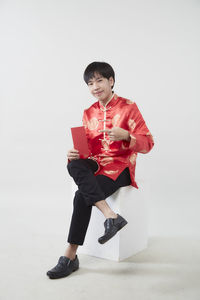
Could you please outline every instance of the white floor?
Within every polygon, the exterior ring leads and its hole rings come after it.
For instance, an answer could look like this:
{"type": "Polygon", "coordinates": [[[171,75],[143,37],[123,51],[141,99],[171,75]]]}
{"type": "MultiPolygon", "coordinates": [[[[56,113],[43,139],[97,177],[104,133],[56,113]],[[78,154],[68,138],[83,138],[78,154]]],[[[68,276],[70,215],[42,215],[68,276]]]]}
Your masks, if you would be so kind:
{"type": "MultiPolygon", "coordinates": [[[[0,283],[0,300],[48,300],[62,300],[66,299],[81,300],[115,299],[158,300],[162,299],[177,300],[200,300],[200,239],[188,237],[149,237],[149,244],[147,249],[121,262],[115,262],[79,254],[80,269],[68,277],[56,280],[50,280],[46,275],[46,271],[56,265],[59,257],[65,250],[69,218],[64,219],[63,205],[62,200],[55,210],[50,199],[47,206],[46,199],[35,198],[35,202],[22,195],[17,197],[4,196],[4,201],[1,207],[1,246],[0,258],[1,262],[0,283]]],[[[65,215],[71,215],[68,210],[65,215]]]]}

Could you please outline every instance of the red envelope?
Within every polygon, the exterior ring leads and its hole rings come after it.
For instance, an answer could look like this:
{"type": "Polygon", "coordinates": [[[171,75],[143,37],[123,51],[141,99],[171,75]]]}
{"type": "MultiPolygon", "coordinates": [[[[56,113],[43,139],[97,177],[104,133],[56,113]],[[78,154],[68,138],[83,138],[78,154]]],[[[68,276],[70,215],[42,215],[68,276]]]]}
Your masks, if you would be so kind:
{"type": "Polygon", "coordinates": [[[87,139],[84,126],[79,126],[81,127],[72,127],[71,130],[74,147],[75,149],[79,151],[80,157],[81,158],[87,158],[89,155],[90,154],[88,146],[87,139]]]}

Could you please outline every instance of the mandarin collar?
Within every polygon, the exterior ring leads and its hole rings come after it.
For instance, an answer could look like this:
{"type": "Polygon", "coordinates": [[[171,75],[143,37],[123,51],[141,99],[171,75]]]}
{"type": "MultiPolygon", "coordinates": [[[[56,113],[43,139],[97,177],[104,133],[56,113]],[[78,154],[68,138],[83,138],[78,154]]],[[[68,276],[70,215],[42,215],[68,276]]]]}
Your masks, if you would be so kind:
{"type": "Polygon", "coordinates": [[[104,111],[109,109],[113,107],[116,103],[118,98],[118,95],[115,93],[114,92],[112,98],[109,100],[110,101],[106,103],[106,106],[103,106],[100,101],[98,101],[99,105],[99,108],[104,111]]]}

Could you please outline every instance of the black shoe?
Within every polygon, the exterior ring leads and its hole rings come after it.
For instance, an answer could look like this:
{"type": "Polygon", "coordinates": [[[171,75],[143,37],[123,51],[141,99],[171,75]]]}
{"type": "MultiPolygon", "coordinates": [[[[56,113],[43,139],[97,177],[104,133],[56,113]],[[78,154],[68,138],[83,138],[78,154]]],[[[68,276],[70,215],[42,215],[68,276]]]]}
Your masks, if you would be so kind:
{"type": "Polygon", "coordinates": [[[71,260],[65,256],[61,256],[58,261],[58,264],[53,268],[46,273],[49,277],[51,279],[55,279],[65,277],[69,275],[73,272],[77,270],[78,270],[79,266],[79,261],[77,255],[76,256],[74,260],[71,260]]]}
{"type": "Polygon", "coordinates": [[[118,214],[117,215],[118,217],[114,219],[115,218],[110,218],[106,219],[104,223],[105,231],[104,235],[98,239],[98,242],[101,244],[103,244],[113,237],[114,235],[128,223],[123,217],[118,214]]]}

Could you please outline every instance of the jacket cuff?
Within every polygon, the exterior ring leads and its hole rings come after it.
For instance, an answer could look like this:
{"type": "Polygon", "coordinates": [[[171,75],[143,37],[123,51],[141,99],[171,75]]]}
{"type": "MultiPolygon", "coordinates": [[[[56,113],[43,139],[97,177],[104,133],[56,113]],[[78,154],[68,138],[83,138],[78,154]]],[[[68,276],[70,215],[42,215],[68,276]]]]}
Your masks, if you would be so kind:
{"type": "Polygon", "coordinates": [[[154,144],[152,141],[152,140],[149,135],[148,135],[130,134],[130,138],[131,138],[129,147],[132,151],[145,154],[146,153],[148,153],[152,148],[154,144]]]}
{"type": "Polygon", "coordinates": [[[130,134],[130,141],[129,148],[134,150],[134,148],[136,144],[137,141],[135,135],[134,134],[130,134]]]}

